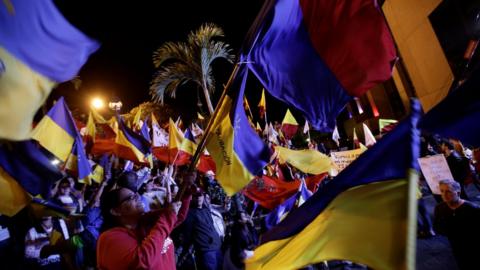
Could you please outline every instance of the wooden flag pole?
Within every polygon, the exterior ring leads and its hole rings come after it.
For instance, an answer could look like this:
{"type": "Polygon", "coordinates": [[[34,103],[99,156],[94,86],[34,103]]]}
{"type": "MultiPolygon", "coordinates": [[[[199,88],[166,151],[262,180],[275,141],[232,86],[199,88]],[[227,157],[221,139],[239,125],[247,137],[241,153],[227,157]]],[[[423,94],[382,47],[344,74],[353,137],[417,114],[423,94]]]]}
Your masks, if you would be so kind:
{"type": "MultiPolygon", "coordinates": [[[[223,92],[215,108],[214,112],[211,116],[208,123],[203,136],[196,150],[194,155],[192,157],[190,165],[187,172],[193,172],[195,168],[201,153],[202,153],[212,129],[213,123],[219,112],[224,100],[226,96],[227,91],[230,87],[238,71],[239,65],[242,63],[237,63],[234,68],[231,74],[227,83],[224,88],[223,92]]],[[[185,186],[183,185],[182,189],[178,193],[174,201],[180,201],[183,196],[185,192],[185,186]]]]}

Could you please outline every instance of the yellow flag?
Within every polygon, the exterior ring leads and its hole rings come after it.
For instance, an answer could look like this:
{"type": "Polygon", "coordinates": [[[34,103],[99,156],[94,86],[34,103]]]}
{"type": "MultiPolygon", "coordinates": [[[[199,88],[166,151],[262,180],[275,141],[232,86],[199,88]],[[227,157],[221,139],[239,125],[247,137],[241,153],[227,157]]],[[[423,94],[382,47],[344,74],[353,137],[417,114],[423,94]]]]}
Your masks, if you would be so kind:
{"type": "Polygon", "coordinates": [[[133,128],[139,130],[141,129],[141,119],[142,111],[141,107],[139,107],[134,117],[133,124],[133,128]]]}
{"type": "Polygon", "coordinates": [[[288,108],[285,116],[282,122],[282,125],[288,124],[291,125],[297,125],[298,127],[298,123],[288,108]]]}
{"type": "Polygon", "coordinates": [[[103,118],[96,110],[92,110],[90,111],[93,117],[95,123],[102,124],[109,122],[103,118]]]}
{"type": "Polygon", "coordinates": [[[89,116],[87,121],[86,130],[86,135],[91,137],[94,142],[95,140],[96,131],[95,127],[95,123],[93,118],[92,111],[90,111],[89,116]]]}
{"type": "Polygon", "coordinates": [[[258,105],[259,113],[260,118],[264,119],[266,112],[266,104],[265,91],[266,90],[262,89],[262,93],[260,101],[258,105]]]}
{"type": "Polygon", "coordinates": [[[179,131],[176,125],[170,117],[169,122],[169,147],[170,149],[174,149],[175,148],[180,149],[181,146],[184,139],[184,137],[181,131],[179,131]]]}
{"type": "Polygon", "coordinates": [[[315,175],[331,171],[332,163],[329,157],[323,154],[316,150],[309,149],[297,150],[292,150],[284,147],[276,146],[275,149],[278,154],[278,158],[280,163],[287,163],[305,173],[315,174],[315,175]]]}

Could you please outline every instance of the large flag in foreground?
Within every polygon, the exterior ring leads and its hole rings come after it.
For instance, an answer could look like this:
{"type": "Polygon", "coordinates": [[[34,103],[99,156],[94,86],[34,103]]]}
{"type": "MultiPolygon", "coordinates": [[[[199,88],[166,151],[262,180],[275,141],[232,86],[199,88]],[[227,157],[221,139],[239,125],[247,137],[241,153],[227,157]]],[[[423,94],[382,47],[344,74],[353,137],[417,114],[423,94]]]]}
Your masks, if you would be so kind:
{"type": "Polygon", "coordinates": [[[226,95],[212,124],[211,133],[207,139],[206,146],[211,156],[215,161],[217,172],[217,179],[228,195],[232,195],[236,192],[240,190],[262,170],[269,160],[269,152],[268,148],[258,136],[249,123],[243,107],[243,99],[248,72],[245,66],[240,66],[232,84],[230,88],[230,92],[226,95]]]}
{"type": "Polygon", "coordinates": [[[59,169],[52,164],[46,153],[42,151],[38,145],[32,141],[22,141],[24,142],[6,143],[0,145],[0,213],[5,215],[12,216],[18,212],[30,202],[32,196],[42,195],[44,198],[48,198],[52,186],[54,182],[62,177],[59,169]]]}
{"type": "Polygon", "coordinates": [[[414,128],[418,119],[419,106],[416,102],[410,121],[405,121],[362,155],[330,182],[320,189],[301,207],[292,211],[280,224],[262,236],[262,243],[254,252],[254,256],[246,261],[247,269],[299,269],[306,265],[326,260],[338,259],[351,261],[364,264],[374,269],[408,269],[414,267],[416,210],[415,192],[418,176],[416,171],[419,148],[418,132],[414,128]],[[357,243],[369,243],[359,247],[357,243]],[[416,170],[407,170],[412,167],[416,170]]]}
{"type": "Polygon", "coordinates": [[[444,137],[457,139],[465,143],[476,147],[480,147],[480,90],[480,68],[477,68],[471,75],[469,79],[459,88],[454,92],[449,95],[441,102],[428,112],[422,119],[419,124],[420,128],[430,132],[437,133],[444,137]]]}
{"type": "Polygon", "coordinates": [[[85,35],[66,20],[51,0],[40,1],[16,0],[7,5],[5,0],[0,6],[0,23],[1,27],[0,46],[0,138],[11,140],[22,140],[29,139],[34,115],[47,98],[55,83],[67,81],[75,76],[91,54],[98,49],[99,44],[85,35]]]}
{"type": "Polygon", "coordinates": [[[374,0],[270,0],[265,2],[264,7],[252,28],[249,37],[253,44],[247,44],[243,53],[250,68],[269,92],[275,97],[302,111],[315,129],[323,131],[331,131],[335,126],[335,118],[352,97],[361,95],[374,86],[390,78],[393,60],[396,58],[394,45],[384,18],[374,0]]]}

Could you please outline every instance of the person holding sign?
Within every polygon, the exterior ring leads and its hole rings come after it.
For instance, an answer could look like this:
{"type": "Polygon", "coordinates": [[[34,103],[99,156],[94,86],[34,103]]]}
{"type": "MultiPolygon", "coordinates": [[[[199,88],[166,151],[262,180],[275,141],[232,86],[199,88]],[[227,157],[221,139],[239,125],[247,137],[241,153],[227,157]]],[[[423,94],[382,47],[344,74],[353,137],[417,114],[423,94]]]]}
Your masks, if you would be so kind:
{"type": "Polygon", "coordinates": [[[440,145],[441,150],[445,157],[453,177],[453,179],[459,183],[461,188],[461,197],[464,199],[468,199],[467,195],[465,191],[465,181],[469,175],[470,171],[469,164],[468,160],[462,158],[458,152],[454,148],[454,146],[448,139],[443,139],[440,145]]]}

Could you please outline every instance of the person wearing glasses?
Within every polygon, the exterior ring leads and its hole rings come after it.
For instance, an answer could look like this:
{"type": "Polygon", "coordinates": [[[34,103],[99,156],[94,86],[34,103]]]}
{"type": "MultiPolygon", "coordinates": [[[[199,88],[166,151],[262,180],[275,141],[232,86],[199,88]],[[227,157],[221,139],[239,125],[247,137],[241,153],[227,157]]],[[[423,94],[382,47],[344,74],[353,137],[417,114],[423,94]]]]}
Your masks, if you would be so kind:
{"type": "Polygon", "coordinates": [[[164,209],[145,213],[144,206],[139,194],[127,188],[114,189],[105,194],[102,200],[102,211],[104,215],[104,228],[110,228],[101,234],[97,243],[97,269],[175,269],[174,247],[173,242],[169,236],[172,230],[184,220],[187,214],[191,198],[190,187],[196,178],[196,173],[188,173],[183,176],[183,183],[185,191],[181,202],[171,202],[164,209]]]}

